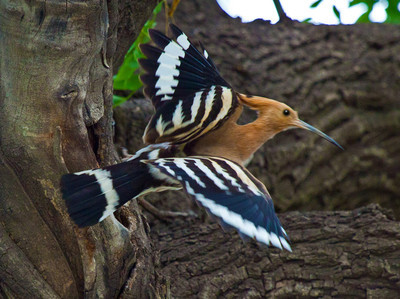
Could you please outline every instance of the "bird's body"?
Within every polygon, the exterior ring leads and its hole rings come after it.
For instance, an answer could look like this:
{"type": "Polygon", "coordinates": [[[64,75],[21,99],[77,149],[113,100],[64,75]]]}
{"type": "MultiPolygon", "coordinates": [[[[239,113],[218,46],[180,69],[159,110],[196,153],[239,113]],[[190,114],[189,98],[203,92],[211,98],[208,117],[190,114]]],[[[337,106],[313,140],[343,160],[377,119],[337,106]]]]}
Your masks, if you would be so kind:
{"type": "Polygon", "coordinates": [[[249,96],[236,92],[221,76],[205,50],[201,53],[194,47],[185,34],[175,26],[170,26],[177,42],[152,29],[149,34],[157,47],[142,44],[141,48],[147,59],[139,61],[146,73],[141,78],[145,86],[145,93],[155,108],[155,112],[144,133],[143,140],[148,145],[126,161],[112,166],[65,175],[62,179],[62,190],[71,218],[80,226],[88,226],[103,220],[119,207],[131,199],[153,192],[183,188],[187,194],[220,220],[222,225],[234,227],[243,236],[254,238],[260,242],[291,250],[287,237],[274,211],[272,200],[265,186],[245,169],[244,165],[259,147],[279,132],[296,127],[312,131],[339,146],[333,139],[300,120],[296,112],[284,103],[261,97],[249,96]],[[258,112],[257,120],[244,125],[236,124],[245,105],[258,112]]]}
{"type": "Polygon", "coordinates": [[[273,115],[278,114],[282,114],[282,111],[286,109],[296,116],[297,114],[291,108],[284,104],[270,99],[259,97],[251,97],[241,94],[237,94],[239,101],[239,105],[234,114],[217,130],[211,132],[198,140],[194,141],[194,145],[188,147],[193,149],[187,152],[191,155],[205,155],[225,157],[242,165],[249,160],[252,156],[263,144],[285,128],[281,126],[279,118],[274,118],[273,115]],[[236,124],[243,110],[243,105],[258,111],[258,116],[256,120],[248,124],[242,125],[236,124]],[[261,101],[267,108],[256,106],[261,101]],[[275,113],[277,109],[281,113],[275,113]]]}

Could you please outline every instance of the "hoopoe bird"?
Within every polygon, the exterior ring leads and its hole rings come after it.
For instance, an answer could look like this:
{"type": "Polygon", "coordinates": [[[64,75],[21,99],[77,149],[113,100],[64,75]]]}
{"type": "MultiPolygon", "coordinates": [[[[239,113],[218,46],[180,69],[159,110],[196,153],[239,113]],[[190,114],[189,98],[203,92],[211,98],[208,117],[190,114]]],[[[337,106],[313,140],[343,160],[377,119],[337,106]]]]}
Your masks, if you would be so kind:
{"type": "Polygon", "coordinates": [[[175,26],[170,25],[175,41],[156,30],[149,30],[149,34],[156,47],[147,44],[141,45],[141,49],[147,58],[139,61],[145,73],[141,78],[144,84],[144,93],[152,101],[155,111],[145,130],[143,139],[146,146],[124,162],[107,167],[63,175],[61,182],[61,189],[71,218],[80,227],[93,225],[103,220],[128,201],[151,192],[182,189],[193,199],[219,220],[222,227],[234,227],[243,238],[252,238],[261,243],[291,250],[289,239],[276,214],[271,197],[265,186],[250,173],[244,166],[257,149],[279,132],[292,128],[300,128],[312,131],[339,147],[341,146],[330,137],[298,118],[298,113],[285,104],[268,98],[247,95],[236,92],[221,76],[205,49],[198,50],[183,32],[175,26]],[[257,120],[244,125],[236,124],[245,105],[258,112],[257,120]]]}

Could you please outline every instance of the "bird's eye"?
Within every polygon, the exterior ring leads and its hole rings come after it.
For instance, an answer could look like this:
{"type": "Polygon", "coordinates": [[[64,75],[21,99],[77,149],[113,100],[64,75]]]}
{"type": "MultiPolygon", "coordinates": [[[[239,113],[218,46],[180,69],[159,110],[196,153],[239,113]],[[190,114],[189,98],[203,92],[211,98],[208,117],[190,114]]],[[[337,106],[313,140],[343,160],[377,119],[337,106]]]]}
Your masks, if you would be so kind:
{"type": "Polygon", "coordinates": [[[286,116],[290,115],[290,111],[288,109],[284,109],[286,110],[283,110],[283,114],[286,116]]]}

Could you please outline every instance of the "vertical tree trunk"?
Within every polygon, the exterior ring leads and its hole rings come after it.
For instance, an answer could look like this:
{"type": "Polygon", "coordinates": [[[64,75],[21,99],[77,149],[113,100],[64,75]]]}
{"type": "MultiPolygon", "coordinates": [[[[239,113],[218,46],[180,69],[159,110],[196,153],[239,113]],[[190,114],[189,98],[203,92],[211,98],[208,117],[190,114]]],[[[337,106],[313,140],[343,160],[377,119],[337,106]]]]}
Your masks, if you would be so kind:
{"type": "Polygon", "coordinates": [[[142,296],[157,292],[149,240],[145,225],[133,206],[133,213],[125,212],[121,216],[124,226],[111,218],[92,228],[78,230],[70,221],[59,192],[59,181],[62,174],[109,164],[116,161],[112,141],[112,89],[113,59],[116,49],[119,59],[129,45],[125,42],[117,49],[117,31],[130,36],[130,42],[134,39],[155,5],[155,0],[131,2],[99,1],[68,2],[50,1],[0,1],[0,187],[0,295],[11,297],[57,298],[100,297],[112,298],[121,295],[142,296]],[[130,23],[135,26],[121,29],[130,23]]]}

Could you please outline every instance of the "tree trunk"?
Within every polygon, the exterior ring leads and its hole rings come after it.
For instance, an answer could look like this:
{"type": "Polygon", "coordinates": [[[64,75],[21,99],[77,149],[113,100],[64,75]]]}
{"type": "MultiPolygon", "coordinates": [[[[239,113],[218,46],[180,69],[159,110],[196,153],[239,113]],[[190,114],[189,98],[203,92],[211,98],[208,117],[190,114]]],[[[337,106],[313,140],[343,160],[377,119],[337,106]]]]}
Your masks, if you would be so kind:
{"type": "Polygon", "coordinates": [[[112,139],[112,77],[114,68],[113,57],[118,65],[130,44],[135,38],[156,4],[155,0],[142,1],[95,1],[73,2],[45,1],[0,1],[0,141],[0,297],[37,298],[68,298],[89,297],[111,298],[119,296],[132,296],[141,297],[159,294],[155,274],[151,246],[146,225],[137,211],[136,203],[131,204],[132,212],[124,211],[120,216],[122,225],[110,218],[99,225],[86,229],[76,229],[69,218],[59,192],[59,181],[62,174],[91,168],[116,162],[112,139]],[[124,38],[124,42],[118,44],[119,34],[124,38]]]}

